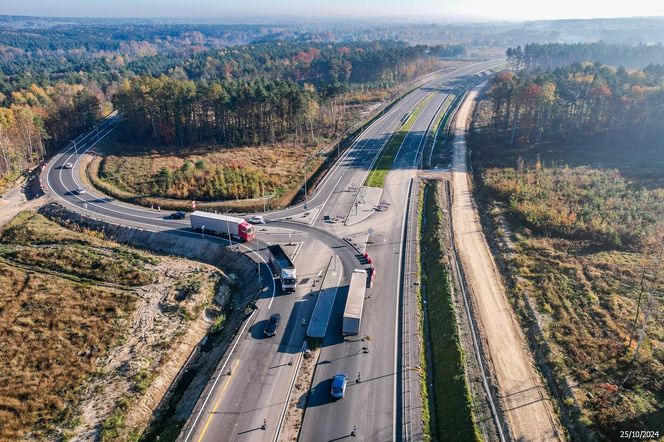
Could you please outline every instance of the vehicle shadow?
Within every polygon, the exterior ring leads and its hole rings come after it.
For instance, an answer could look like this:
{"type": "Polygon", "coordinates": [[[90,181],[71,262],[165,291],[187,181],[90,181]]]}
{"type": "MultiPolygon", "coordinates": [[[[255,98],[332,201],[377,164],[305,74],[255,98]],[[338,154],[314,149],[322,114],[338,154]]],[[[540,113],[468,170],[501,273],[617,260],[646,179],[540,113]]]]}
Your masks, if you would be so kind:
{"type": "Polygon", "coordinates": [[[302,326],[301,319],[303,309],[308,299],[294,303],[290,313],[288,316],[288,320],[284,327],[284,329],[279,346],[277,351],[281,353],[287,353],[292,354],[300,352],[302,347],[301,346],[304,335],[305,327],[302,326]],[[296,337],[301,336],[299,340],[296,337]]]}
{"type": "Polygon", "coordinates": [[[333,346],[341,343],[345,341],[342,331],[343,315],[348,294],[349,285],[343,285],[338,287],[327,329],[326,335],[323,342],[323,347],[333,346]]]}
{"type": "Polygon", "coordinates": [[[306,402],[306,407],[312,407],[321,406],[336,402],[337,400],[331,397],[330,393],[333,379],[329,378],[323,380],[298,399],[298,408],[306,402]]]}
{"type": "Polygon", "coordinates": [[[270,338],[264,334],[264,329],[268,322],[268,318],[263,320],[257,321],[249,328],[249,333],[252,339],[261,340],[270,338]]]}

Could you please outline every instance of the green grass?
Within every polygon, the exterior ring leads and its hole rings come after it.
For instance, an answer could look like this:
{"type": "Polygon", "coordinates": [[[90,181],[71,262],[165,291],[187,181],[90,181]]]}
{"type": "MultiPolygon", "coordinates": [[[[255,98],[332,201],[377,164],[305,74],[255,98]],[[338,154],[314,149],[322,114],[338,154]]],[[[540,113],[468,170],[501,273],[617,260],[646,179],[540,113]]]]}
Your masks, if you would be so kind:
{"type": "Polygon", "coordinates": [[[102,421],[100,436],[101,441],[106,441],[115,440],[119,438],[123,429],[125,428],[125,420],[130,404],[128,398],[124,398],[118,402],[118,403],[111,414],[107,418],[102,421]]]}
{"type": "MultiPolygon", "coordinates": [[[[429,378],[428,369],[429,371],[427,356],[426,345],[422,345],[420,349],[420,364],[421,368],[420,375],[420,390],[422,398],[422,419],[423,429],[422,440],[427,442],[432,440],[431,433],[431,415],[429,393],[429,378]]],[[[425,335],[424,320],[424,302],[420,284],[415,288],[418,301],[418,331],[421,336],[425,335]]],[[[421,236],[423,223],[424,195],[423,188],[420,188],[418,195],[417,219],[418,225],[418,240],[421,244],[422,238],[421,236]]],[[[416,274],[416,280],[421,281],[422,277],[422,266],[420,254],[421,250],[418,249],[418,254],[416,274]]]]}
{"type": "Polygon", "coordinates": [[[106,282],[120,286],[142,286],[154,281],[157,276],[147,265],[159,263],[157,259],[148,255],[117,244],[102,240],[93,234],[86,232],[75,232],[67,230],[37,213],[27,211],[19,214],[0,232],[0,256],[16,264],[48,270],[72,276],[81,280],[106,282]]]}
{"type": "Polygon", "coordinates": [[[429,182],[424,202],[425,221],[422,225],[420,245],[422,251],[421,262],[423,272],[422,279],[427,301],[429,325],[429,339],[432,355],[433,390],[435,406],[436,433],[432,437],[436,440],[475,441],[482,440],[472,412],[472,401],[465,374],[464,354],[460,345],[454,305],[451,293],[450,279],[443,246],[441,234],[444,228],[440,208],[437,203],[440,186],[429,182]]]}
{"type": "Polygon", "coordinates": [[[406,136],[424,108],[434,95],[432,93],[419,104],[414,109],[405,123],[401,126],[396,134],[389,140],[387,145],[381,153],[373,168],[370,172],[365,182],[365,186],[376,187],[383,187],[385,179],[394,162],[397,153],[406,136]]]}

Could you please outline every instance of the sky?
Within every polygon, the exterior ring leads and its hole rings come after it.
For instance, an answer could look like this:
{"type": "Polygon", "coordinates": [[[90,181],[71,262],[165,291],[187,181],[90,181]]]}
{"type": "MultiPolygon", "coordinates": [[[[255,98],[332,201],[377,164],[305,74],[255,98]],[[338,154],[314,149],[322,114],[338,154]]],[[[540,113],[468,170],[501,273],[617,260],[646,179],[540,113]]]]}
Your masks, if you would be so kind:
{"type": "Polygon", "coordinates": [[[225,19],[235,17],[281,17],[288,16],[311,17],[390,17],[394,18],[419,17],[430,19],[452,17],[519,20],[649,16],[664,16],[664,0],[464,0],[115,0],[111,1],[95,0],[0,0],[0,14],[71,17],[75,16],[100,17],[132,17],[225,19]]]}

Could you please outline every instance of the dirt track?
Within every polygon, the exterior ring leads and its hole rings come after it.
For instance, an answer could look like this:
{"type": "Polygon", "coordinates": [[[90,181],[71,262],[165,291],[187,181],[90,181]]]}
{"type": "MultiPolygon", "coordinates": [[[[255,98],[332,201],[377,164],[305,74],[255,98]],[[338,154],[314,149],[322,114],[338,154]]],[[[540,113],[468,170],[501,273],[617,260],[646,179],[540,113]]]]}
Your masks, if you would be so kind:
{"type": "Polygon", "coordinates": [[[453,203],[452,212],[455,240],[475,307],[475,315],[485,342],[485,351],[490,360],[500,392],[501,407],[509,428],[511,439],[521,441],[537,441],[564,440],[564,435],[559,429],[559,422],[549,401],[548,394],[535,370],[533,359],[527,347],[525,338],[513,313],[498,269],[483,233],[478,213],[474,203],[466,161],[465,130],[476,94],[472,92],[462,106],[454,124],[454,151],[452,177],[453,191],[453,203]]]}

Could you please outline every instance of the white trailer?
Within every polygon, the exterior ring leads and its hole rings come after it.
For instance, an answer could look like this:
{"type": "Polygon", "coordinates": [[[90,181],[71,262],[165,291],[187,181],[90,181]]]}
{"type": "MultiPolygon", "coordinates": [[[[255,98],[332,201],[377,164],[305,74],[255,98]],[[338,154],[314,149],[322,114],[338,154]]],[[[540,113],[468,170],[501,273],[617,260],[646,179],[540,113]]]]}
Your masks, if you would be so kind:
{"type": "Polygon", "coordinates": [[[352,274],[346,303],[343,317],[342,332],[344,336],[351,335],[355,335],[359,334],[365,293],[367,282],[367,272],[363,269],[355,269],[352,274]]]}
{"type": "Polygon", "coordinates": [[[281,282],[283,292],[291,292],[295,290],[297,281],[296,269],[294,264],[280,245],[276,244],[274,245],[269,245],[268,249],[270,252],[270,262],[279,276],[281,282]]]}
{"type": "Polygon", "coordinates": [[[255,237],[254,227],[242,218],[200,211],[194,211],[190,216],[191,228],[195,230],[217,234],[227,238],[230,233],[231,238],[240,241],[252,241],[255,237]]]}

